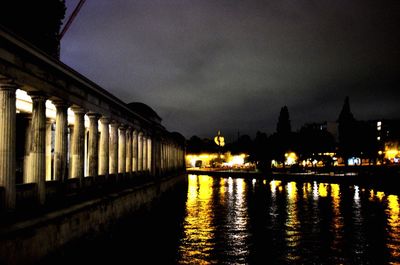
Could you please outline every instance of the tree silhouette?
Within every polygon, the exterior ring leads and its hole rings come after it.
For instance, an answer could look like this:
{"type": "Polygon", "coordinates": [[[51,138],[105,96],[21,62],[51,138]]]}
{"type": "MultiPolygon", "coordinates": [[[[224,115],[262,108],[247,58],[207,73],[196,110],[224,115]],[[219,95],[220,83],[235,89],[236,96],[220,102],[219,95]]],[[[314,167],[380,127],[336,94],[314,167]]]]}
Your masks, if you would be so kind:
{"type": "Polygon", "coordinates": [[[285,106],[281,108],[280,113],[278,120],[277,127],[277,133],[282,135],[289,134],[290,134],[291,130],[291,126],[289,116],[289,112],[287,106],[285,106]]]}
{"type": "Polygon", "coordinates": [[[296,135],[291,132],[291,126],[289,116],[289,112],[287,106],[281,108],[277,124],[277,132],[270,137],[270,142],[271,154],[272,158],[278,161],[283,162],[285,161],[285,153],[290,150],[294,150],[294,146],[296,135]]]}

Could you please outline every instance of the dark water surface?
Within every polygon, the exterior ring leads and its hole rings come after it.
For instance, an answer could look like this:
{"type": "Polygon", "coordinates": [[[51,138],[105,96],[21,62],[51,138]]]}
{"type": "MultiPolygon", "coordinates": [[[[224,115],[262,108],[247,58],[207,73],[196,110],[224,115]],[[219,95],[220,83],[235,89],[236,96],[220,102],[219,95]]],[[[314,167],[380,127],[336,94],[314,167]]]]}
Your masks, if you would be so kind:
{"type": "Polygon", "coordinates": [[[46,260],[47,263],[70,264],[77,261],[94,263],[129,264],[400,264],[400,231],[399,196],[356,186],[312,182],[304,183],[224,178],[212,178],[208,176],[189,175],[187,196],[172,196],[166,199],[152,211],[134,215],[117,225],[111,232],[101,236],[87,238],[73,244],[46,260]]]}

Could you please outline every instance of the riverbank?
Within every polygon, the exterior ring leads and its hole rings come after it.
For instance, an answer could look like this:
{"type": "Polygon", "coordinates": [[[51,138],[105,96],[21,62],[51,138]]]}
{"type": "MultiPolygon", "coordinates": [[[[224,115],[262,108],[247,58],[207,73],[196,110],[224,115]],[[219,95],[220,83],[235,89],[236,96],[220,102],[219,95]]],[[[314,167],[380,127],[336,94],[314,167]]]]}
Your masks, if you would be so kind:
{"type": "Polygon", "coordinates": [[[226,177],[250,179],[259,179],[271,181],[272,180],[291,181],[308,182],[313,181],[329,183],[333,183],[355,185],[360,185],[367,188],[381,189],[396,194],[400,194],[400,190],[397,183],[400,179],[399,167],[381,168],[374,167],[366,168],[359,168],[353,167],[352,170],[345,168],[340,168],[329,171],[324,170],[304,172],[276,171],[268,173],[257,171],[210,170],[192,169],[187,170],[188,174],[201,175],[207,175],[215,177],[226,177]]]}

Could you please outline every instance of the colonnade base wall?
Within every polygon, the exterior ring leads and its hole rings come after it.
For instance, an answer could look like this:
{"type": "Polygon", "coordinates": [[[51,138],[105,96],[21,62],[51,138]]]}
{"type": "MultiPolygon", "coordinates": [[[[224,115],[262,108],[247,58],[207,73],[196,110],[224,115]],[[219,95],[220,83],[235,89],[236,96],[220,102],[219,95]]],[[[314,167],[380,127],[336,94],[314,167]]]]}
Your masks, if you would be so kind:
{"type": "Polygon", "coordinates": [[[186,192],[187,188],[187,179],[186,174],[179,174],[159,180],[150,182],[134,188],[129,188],[122,191],[113,193],[96,199],[88,200],[60,210],[54,211],[39,218],[33,218],[27,221],[16,223],[11,225],[5,230],[0,230],[0,264],[33,264],[54,251],[63,246],[67,243],[80,238],[89,233],[105,232],[121,218],[134,212],[144,207],[149,207],[164,196],[171,192],[186,192]]]}

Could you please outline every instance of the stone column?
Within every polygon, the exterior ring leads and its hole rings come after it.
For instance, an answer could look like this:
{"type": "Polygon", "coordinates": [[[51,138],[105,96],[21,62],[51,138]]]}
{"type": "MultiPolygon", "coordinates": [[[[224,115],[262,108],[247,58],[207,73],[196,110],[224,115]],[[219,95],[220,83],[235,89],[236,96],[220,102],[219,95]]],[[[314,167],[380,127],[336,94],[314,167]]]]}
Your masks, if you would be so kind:
{"type": "Polygon", "coordinates": [[[126,167],[126,127],[122,125],[119,128],[119,141],[118,158],[119,164],[118,169],[118,173],[125,173],[126,167]]]}
{"type": "Polygon", "coordinates": [[[151,168],[152,158],[152,150],[151,146],[152,140],[150,136],[148,136],[147,139],[147,167],[148,171],[151,171],[152,167],[151,168]]]}
{"type": "Polygon", "coordinates": [[[143,135],[142,140],[143,143],[142,144],[143,153],[142,156],[142,169],[143,171],[147,171],[147,136],[143,135]]]}
{"type": "Polygon", "coordinates": [[[45,105],[47,97],[40,93],[30,93],[32,100],[32,122],[31,135],[32,139],[30,157],[30,162],[31,168],[30,173],[32,177],[33,182],[37,184],[38,200],[40,204],[44,204],[46,192],[45,192],[46,162],[46,156],[45,152],[46,148],[45,144],[46,132],[46,118],[45,114],[46,110],[46,106],[45,105]]]}
{"type": "Polygon", "coordinates": [[[109,172],[109,125],[110,121],[107,117],[103,117],[100,119],[101,125],[100,143],[99,150],[99,175],[103,175],[108,176],[109,172]]]}
{"type": "Polygon", "coordinates": [[[132,130],[129,126],[126,131],[126,173],[131,174],[132,172],[132,135],[132,130]]]}
{"type": "Polygon", "coordinates": [[[160,143],[160,171],[162,175],[164,171],[164,165],[165,167],[164,162],[164,143],[162,140],[160,143]]]}
{"type": "Polygon", "coordinates": [[[132,153],[132,170],[135,172],[139,171],[138,170],[138,134],[136,130],[135,129],[132,133],[132,153]]]}
{"type": "Polygon", "coordinates": [[[30,171],[30,159],[31,139],[31,115],[30,113],[28,118],[27,116],[27,123],[25,129],[25,143],[23,171],[23,183],[28,183],[32,182],[30,171]]]}
{"type": "Polygon", "coordinates": [[[150,170],[153,176],[156,175],[157,175],[157,150],[158,142],[156,136],[153,136],[151,140],[151,166],[150,170]]]}
{"type": "Polygon", "coordinates": [[[0,186],[4,187],[5,195],[5,209],[11,209],[15,208],[16,196],[16,143],[16,97],[15,93],[17,86],[9,81],[0,78],[0,186]]]}
{"type": "Polygon", "coordinates": [[[73,132],[72,143],[72,164],[71,168],[72,172],[71,174],[72,178],[79,178],[81,186],[83,184],[84,172],[84,152],[85,132],[84,121],[85,109],[78,107],[72,107],[74,114],[75,119],[73,132]]]}
{"type": "Polygon", "coordinates": [[[138,137],[138,160],[137,158],[138,164],[138,171],[143,171],[143,133],[141,132],[139,132],[138,137]]]}
{"type": "Polygon", "coordinates": [[[56,108],[56,120],[55,139],[54,162],[53,169],[54,167],[54,179],[58,181],[63,182],[67,179],[67,165],[68,143],[68,125],[67,114],[68,106],[65,102],[61,101],[52,101],[56,108]]]}
{"type": "Polygon", "coordinates": [[[88,113],[87,115],[89,118],[89,129],[88,150],[88,175],[93,177],[97,177],[98,175],[98,152],[99,154],[98,147],[98,121],[100,117],[100,115],[96,113],[88,113]]]}
{"type": "Polygon", "coordinates": [[[110,159],[109,169],[109,173],[112,174],[118,174],[118,151],[119,149],[118,144],[119,146],[118,139],[118,131],[119,123],[115,122],[112,122],[111,125],[110,137],[109,148],[110,155],[109,159],[110,159]]]}
{"type": "Polygon", "coordinates": [[[46,123],[45,142],[45,162],[46,166],[45,168],[46,176],[45,180],[47,181],[51,181],[52,179],[52,132],[52,120],[47,118],[46,123]]]}
{"type": "Polygon", "coordinates": [[[68,178],[72,178],[72,146],[74,129],[74,125],[68,125],[69,134],[68,151],[68,178]]]}

